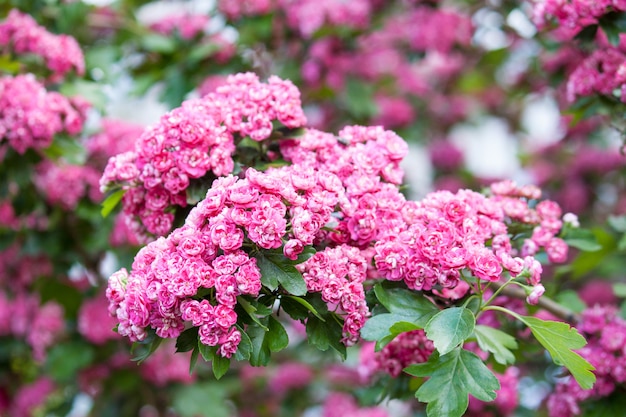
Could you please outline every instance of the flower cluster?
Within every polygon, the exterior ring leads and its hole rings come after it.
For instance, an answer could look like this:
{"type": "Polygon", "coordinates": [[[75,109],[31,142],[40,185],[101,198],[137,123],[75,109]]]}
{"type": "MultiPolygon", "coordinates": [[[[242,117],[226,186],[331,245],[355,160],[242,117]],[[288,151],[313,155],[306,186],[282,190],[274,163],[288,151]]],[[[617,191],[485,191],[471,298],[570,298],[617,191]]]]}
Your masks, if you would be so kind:
{"type": "Polygon", "coordinates": [[[550,417],[571,417],[583,414],[582,406],[585,401],[607,397],[626,381],[626,353],[624,348],[626,344],[626,321],[620,317],[618,309],[613,306],[601,306],[597,305],[583,312],[580,323],[577,327],[586,337],[588,344],[577,352],[595,367],[596,382],[593,388],[588,390],[583,390],[573,378],[568,377],[558,381],[555,390],[546,400],[550,417]]]}
{"type": "Polygon", "coordinates": [[[238,319],[234,309],[239,295],[258,296],[261,288],[261,275],[255,259],[242,250],[244,243],[266,250],[283,248],[284,256],[293,259],[307,246],[311,245],[330,218],[341,190],[341,183],[333,174],[309,172],[290,166],[262,173],[249,167],[243,180],[230,175],[215,180],[204,199],[191,211],[184,226],[176,230],[166,238],[162,237],[144,247],[136,256],[131,275],[122,269],[110,277],[107,295],[110,301],[109,311],[120,321],[118,332],[132,340],[142,340],[147,334],[147,328],[151,326],[159,337],[174,338],[181,334],[186,321],[199,328],[199,340],[206,345],[219,347],[219,354],[224,357],[232,357],[242,337],[235,325],[238,319]],[[214,296],[210,299],[198,297],[201,288],[212,289],[214,296]]]}
{"type": "Polygon", "coordinates": [[[38,190],[43,196],[49,204],[58,205],[68,210],[76,208],[79,202],[83,197],[87,196],[94,202],[100,202],[102,198],[99,188],[99,180],[101,173],[96,168],[86,165],[74,165],[61,162],[55,163],[49,160],[44,160],[36,166],[33,181],[38,190]]]}
{"type": "Polygon", "coordinates": [[[273,0],[248,0],[244,1],[238,0],[218,0],[218,10],[222,13],[229,19],[236,20],[246,16],[251,16],[265,14],[273,10],[275,6],[273,0]]]}
{"type": "Polygon", "coordinates": [[[164,235],[172,229],[174,216],[171,206],[186,206],[188,199],[187,190],[191,182],[211,174],[219,176],[232,172],[234,165],[232,157],[238,141],[245,136],[259,142],[269,138],[273,129],[273,122],[279,122],[289,128],[301,127],[306,121],[300,102],[299,90],[290,82],[271,76],[267,83],[261,83],[256,75],[248,73],[229,76],[226,83],[202,98],[190,100],[162,117],[158,123],[145,130],[136,142],[135,150],[111,157],[100,182],[102,191],[121,186],[127,190],[124,200],[124,210],[129,217],[138,219],[135,229],[141,234],[164,235]]]}
{"type": "Polygon", "coordinates": [[[368,378],[380,372],[384,372],[394,377],[398,377],[402,373],[403,369],[412,364],[425,363],[428,359],[435,349],[433,342],[427,338],[424,330],[420,329],[402,333],[396,337],[378,352],[374,352],[374,343],[370,344],[363,348],[361,354],[361,358],[362,368],[366,370],[368,378]]]}
{"type": "Polygon", "coordinates": [[[343,325],[344,343],[349,344],[355,343],[359,337],[359,332],[369,315],[369,310],[365,302],[365,295],[363,285],[367,271],[367,262],[358,249],[347,245],[341,245],[334,248],[328,248],[317,253],[303,264],[298,265],[298,269],[301,271],[309,292],[320,292],[322,298],[327,304],[338,307],[346,314],[343,325]]]}
{"type": "Polygon", "coordinates": [[[537,26],[541,28],[545,27],[550,20],[555,20],[558,24],[568,28],[581,28],[596,23],[598,18],[612,11],[626,11],[626,2],[622,0],[596,0],[592,1],[580,0],[571,0],[567,1],[557,0],[535,0],[533,7],[533,20],[537,26]]]}
{"type": "Polygon", "coordinates": [[[85,119],[85,110],[83,102],[75,102],[56,92],[49,92],[30,74],[13,77],[7,76],[0,78],[0,144],[6,140],[11,148],[22,154],[29,148],[40,149],[45,148],[50,145],[55,135],[60,133],[77,134],[82,130],[85,119]]]}
{"type": "MultiPolygon", "coordinates": [[[[437,288],[455,288],[460,282],[462,273],[467,270],[478,279],[486,281],[499,281],[507,271],[514,278],[525,270],[528,283],[534,286],[540,285],[541,264],[533,257],[539,247],[545,248],[552,262],[563,262],[567,253],[567,246],[563,240],[555,236],[562,226],[560,209],[557,204],[548,200],[540,202],[535,209],[530,207],[529,199],[540,198],[540,191],[534,187],[517,187],[513,182],[508,181],[493,184],[491,188],[494,195],[490,197],[468,190],[461,190],[454,194],[445,190],[432,193],[419,202],[407,202],[400,207],[397,227],[376,241],[374,259],[378,272],[386,279],[394,281],[404,281],[409,288],[416,290],[429,290],[437,288]],[[507,224],[513,221],[536,227],[521,249],[513,247],[507,224]]],[[[531,300],[535,303],[540,291],[531,300]]]]}
{"type": "Polygon", "coordinates": [[[52,74],[53,81],[59,81],[69,72],[73,70],[81,76],[85,70],[84,57],[79,45],[73,37],[64,34],[56,35],[49,32],[43,26],[39,26],[32,17],[13,8],[9,13],[5,21],[0,24],[0,50],[4,52],[11,51],[17,54],[33,54],[41,57],[52,74]]]}
{"type": "Polygon", "coordinates": [[[204,15],[185,13],[187,14],[173,15],[169,16],[152,24],[150,28],[156,32],[165,35],[171,35],[176,32],[177,32],[182,39],[189,40],[202,33],[209,22],[209,17],[204,15]]]}
{"type": "Polygon", "coordinates": [[[370,16],[372,12],[372,6],[368,0],[355,0],[348,2],[340,0],[325,0],[321,1],[313,0],[298,1],[290,0],[281,0],[279,3],[285,14],[288,26],[297,31],[305,38],[311,38],[315,32],[326,24],[337,26],[342,26],[357,29],[363,29],[367,27],[370,22],[370,16]]]}

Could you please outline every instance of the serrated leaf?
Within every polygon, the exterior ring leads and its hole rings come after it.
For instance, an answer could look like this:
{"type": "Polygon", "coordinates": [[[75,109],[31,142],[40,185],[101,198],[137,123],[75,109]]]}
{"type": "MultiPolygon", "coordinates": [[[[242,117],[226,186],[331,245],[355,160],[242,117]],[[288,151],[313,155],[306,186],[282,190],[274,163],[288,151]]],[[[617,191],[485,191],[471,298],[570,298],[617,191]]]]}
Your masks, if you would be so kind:
{"type": "Polygon", "coordinates": [[[198,327],[191,327],[183,332],[177,337],[176,344],[176,352],[185,352],[190,351],[197,347],[198,343],[198,327]]]}
{"type": "MultiPolygon", "coordinates": [[[[252,304],[240,295],[237,299],[238,304],[240,305],[253,321],[263,328],[265,331],[269,330],[260,320],[257,316],[258,310],[256,306],[252,304]]],[[[266,314],[262,315],[265,316],[270,315],[271,311],[266,314]]]]}
{"type": "Polygon", "coordinates": [[[259,266],[262,276],[265,273],[270,273],[275,275],[278,282],[289,294],[297,296],[304,296],[307,292],[306,284],[301,274],[289,259],[283,255],[267,254],[264,258],[268,261],[263,267],[259,266]]]}
{"type": "Polygon", "coordinates": [[[468,408],[470,394],[481,401],[493,401],[496,397],[496,391],[501,388],[499,381],[476,354],[459,348],[457,348],[442,356],[435,351],[426,363],[408,366],[404,371],[411,375],[429,378],[420,387],[415,394],[419,401],[428,403],[426,411],[429,417],[461,417],[468,408]]]}
{"type": "Polygon", "coordinates": [[[515,357],[510,349],[517,349],[518,345],[515,338],[510,335],[492,327],[481,325],[476,325],[474,331],[479,347],[484,351],[492,353],[497,362],[504,365],[509,365],[515,363],[515,357]]]}
{"type": "Polygon", "coordinates": [[[102,217],[106,218],[115,208],[120,201],[121,201],[123,197],[126,192],[127,191],[123,189],[119,189],[114,192],[107,197],[101,204],[101,213],[102,217]]]}
{"type": "Polygon", "coordinates": [[[198,339],[198,344],[199,352],[203,359],[207,362],[211,361],[215,357],[217,349],[217,347],[213,346],[206,345],[204,344],[198,339]]]}
{"type": "Polygon", "coordinates": [[[212,370],[215,378],[219,380],[228,370],[230,366],[230,358],[226,358],[217,354],[213,356],[212,365],[212,370]]]}
{"type": "Polygon", "coordinates": [[[360,332],[362,338],[371,341],[377,341],[391,335],[394,336],[400,333],[397,326],[401,323],[406,323],[419,329],[420,327],[411,322],[410,323],[411,317],[393,313],[384,313],[375,315],[368,319],[360,332]],[[395,327],[395,331],[390,330],[395,327]]]}
{"type": "MultiPolygon", "coordinates": [[[[251,342],[250,363],[253,366],[266,366],[269,362],[271,355],[271,351],[269,347],[269,341],[266,339],[269,333],[269,327],[264,325],[263,327],[256,325],[251,325],[246,329],[251,342]]],[[[268,319],[264,319],[265,322],[268,319]]]]}
{"type": "Polygon", "coordinates": [[[288,335],[282,324],[278,320],[271,316],[270,315],[268,324],[269,330],[267,337],[268,339],[268,346],[271,352],[278,352],[282,350],[288,346],[289,340],[288,335]]]}
{"type": "Polygon", "coordinates": [[[189,371],[190,375],[192,374],[198,359],[199,353],[199,349],[197,346],[193,349],[190,359],[189,371]]]}
{"type": "Polygon", "coordinates": [[[393,313],[412,318],[409,320],[402,320],[414,323],[423,328],[430,319],[440,311],[433,303],[421,294],[401,288],[392,288],[386,289],[382,284],[377,284],[374,288],[375,294],[380,303],[391,313],[393,313]]]}
{"type": "Polygon", "coordinates": [[[440,355],[444,355],[457,347],[473,333],[475,325],[475,316],[469,309],[462,307],[453,307],[442,310],[430,319],[424,328],[427,336],[434,344],[440,355]]]}
{"type": "Polygon", "coordinates": [[[516,315],[516,317],[530,328],[532,333],[539,342],[550,354],[555,364],[563,366],[567,368],[578,383],[584,389],[590,389],[593,385],[596,379],[595,375],[591,371],[595,369],[589,362],[573,351],[573,349],[579,349],[586,345],[586,340],[576,330],[566,323],[554,321],[546,321],[533,317],[516,315]]]}
{"type": "Polygon", "coordinates": [[[130,360],[135,361],[140,364],[150,356],[160,345],[163,339],[156,335],[153,329],[149,329],[147,337],[142,341],[133,343],[131,350],[131,354],[135,355],[130,360]],[[135,352],[139,351],[139,353],[135,352]]]}
{"type": "Polygon", "coordinates": [[[250,338],[243,328],[237,325],[237,329],[241,332],[241,340],[235,353],[235,359],[239,361],[249,360],[251,355],[252,349],[252,343],[250,338]]]}
{"type": "Polygon", "coordinates": [[[324,316],[325,321],[322,321],[315,316],[308,318],[306,325],[306,331],[309,344],[310,344],[322,351],[326,351],[329,347],[336,351],[345,361],[346,355],[346,348],[341,341],[342,337],[342,325],[332,318],[333,313],[329,313],[324,316]]]}
{"type": "MultiPolygon", "coordinates": [[[[314,306],[305,299],[300,297],[288,295],[281,298],[281,306],[285,307],[284,306],[283,302],[290,300],[295,302],[299,304],[307,310],[307,314],[300,318],[304,319],[308,317],[308,312],[310,312],[322,321],[326,321],[315,308],[314,306]]],[[[292,318],[296,318],[292,316],[292,318]]]]}

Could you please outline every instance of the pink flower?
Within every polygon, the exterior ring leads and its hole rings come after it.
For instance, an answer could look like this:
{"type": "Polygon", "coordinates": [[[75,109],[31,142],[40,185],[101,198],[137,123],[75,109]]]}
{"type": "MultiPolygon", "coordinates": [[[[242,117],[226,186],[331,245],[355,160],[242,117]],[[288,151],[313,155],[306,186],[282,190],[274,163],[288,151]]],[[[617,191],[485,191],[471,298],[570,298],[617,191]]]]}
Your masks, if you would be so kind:
{"type": "Polygon", "coordinates": [[[482,249],[472,254],[469,264],[471,270],[477,277],[484,280],[493,281],[499,280],[502,273],[502,266],[498,260],[492,252],[482,249]]]}
{"type": "Polygon", "coordinates": [[[554,237],[548,241],[545,247],[546,253],[547,251],[549,261],[555,263],[562,263],[567,260],[568,250],[568,245],[563,239],[554,237]]]}
{"type": "Polygon", "coordinates": [[[542,284],[538,284],[534,286],[533,287],[533,288],[529,295],[527,296],[526,300],[528,304],[535,305],[538,303],[540,297],[544,294],[545,290],[544,286],[542,284]]]}

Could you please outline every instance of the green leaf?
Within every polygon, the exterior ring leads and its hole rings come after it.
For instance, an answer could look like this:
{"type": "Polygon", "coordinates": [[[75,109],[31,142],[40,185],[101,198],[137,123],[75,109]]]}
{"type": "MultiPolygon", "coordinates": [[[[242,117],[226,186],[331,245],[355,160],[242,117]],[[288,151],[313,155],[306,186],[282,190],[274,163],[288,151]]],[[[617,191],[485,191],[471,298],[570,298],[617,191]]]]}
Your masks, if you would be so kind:
{"type": "Polygon", "coordinates": [[[374,85],[360,81],[355,78],[348,78],[346,83],[345,94],[343,102],[348,112],[357,119],[364,119],[372,117],[377,113],[378,109],[373,99],[374,89],[374,85]]]}
{"type": "Polygon", "coordinates": [[[0,73],[17,74],[20,70],[21,66],[19,62],[12,60],[9,54],[2,54],[0,57],[0,73]]]}
{"type": "Polygon", "coordinates": [[[219,380],[228,370],[230,366],[230,358],[225,358],[219,355],[220,354],[215,354],[212,361],[212,370],[214,374],[215,378],[219,380]]]}
{"type": "Polygon", "coordinates": [[[591,371],[595,369],[592,365],[579,355],[572,350],[579,349],[586,345],[586,340],[576,330],[566,323],[554,321],[545,321],[534,317],[514,315],[521,321],[528,326],[535,337],[543,347],[547,349],[551,356],[555,364],[565,366],[583,389],[590,389],[593,385],[596,379],[595,375],[591,371]]]}
{"type": "Polygon", "coordinates": [[[251,355],[252,349],[252,343],[250,338],[246,332],[239,325],[237,327],[241,334],[241,340],[239,344],[238,349],[235,353],[235,359],[239,361],[249,360],[251,355]]]}
{"type": "Polygon", "coordinates": [[[198,344],[199,352],[203,358],[206,362],[212,361],[216,355],[217,349],[217,347],[213,346],[206,345],[201,342],[199,338],[198,340],[198,344]]]}
{"type": "Polygon", "coordinates": [[[260,320],[257,316],[257,307],[252,304],[244,298],[242,296],[238,296],[237,299],[238,304],[240,305],[253,321],[263,328],[266,332],[268,329],[260,320]]]}
{"type": "MultiPolygon", "coordinates": [[[[311,303],[310,303],[305,299],[300,297],[288,295],[287,296],[283,296],[281,300],[281,304],[282,306],[285,301],[290,300],[294,301],[304,307],[314,315],[321,320],[324,321],[324,319],[311,303]]],[[[302,318],[307,318],[308,314],[307,315],[302,318]]]]}
{"type": "Polygon", "coordinates": [[[402,320],[414,323],[423,328],[430,319],[440,311],[438,307],[421,294],[401,288],[392,288],[386,289],[382,284],[378,284],[374,287],[375,295],[380,302],[390,313],[394,313],[411,318],[410,320],[402,320]]]}
{"type": "Polygon", "coordinates": [[[58,344],[49,351],[46,357],[46,366],[47,374],[51,376],[56,382],[68,382],[73,380],[79,370],[91,364],[95,356],[95,351],[93,346],[81,341],[70,341],[72,342],[58,344]]]}
{"type": "Polygon", "coordinates": [[[82,165],[85,163],[87,156],[86,150],[75,137],[71,137],[63,134],[59,134],[54,137],[53,141],[43,152],[47,157],[54,160],[61,159],[70,164],[75,165],[82,165]]]}
{"type": "Polygon", "coordinates": [[[347,354],[345,346],[341,341],[342,337],[342,325],[331,316],[335,313],[330,312],[324,316],[325,322],[313,316],[308,319],[306,325],[306,331],[309,344],[322,351],[326,351],[329,347],[334,350],[345,360],[347,354]]]}
{"type": "Polygon", "coordinates": [[[621,298],[625,298],[626,296],[626,283],[617,283],[613,284],[613,292],[615,296],[621,298]]]}
{"type": "Polygon", "coordinates": [[[572,290],[561,290],[556,296],[556,301],[560,304],[566,307],[576,313],[580,313],[587,308],[586,304],[581,299],[576,291],[572,290]]]}
{"type": "Polygon", "coordinates": [[[190,351],[194,349],[198,346],[198,327],[191,327],[179,335],[176,341],[176,352],[185,352],[190,351]]]}
{"type": "Polygon", "coordinates": [[[214,382],[200,382],[188,385],[183,385],[174,389],[172,406],[177,413],[182,417],[231,417],[232,411],[227,402],[228,395],[222,382],[218,383],[214,382]]]}
{"type": "Polygon", "coordinates": [[[131,350],[131,354],[136,355],[130,360],[138,362],[139,365],[150,356],[160,345],[163,339],[156,335],[153,329],[150,328],[148,335],[143,341],[133,343],[131,350]],[[140,353],[136,353],[138,349],[140,353]]]}
{"type": "Polygon", "coordinates": [[[492,353],[497,362],[504,365],[509,365],[515,363],[515,356],[509,349],[517,349],[518,345],[515,338],[508,334],[500,330],[490,327],[482,325],[476,325],[474,331],[479,347],[484,351],[492,353]]]}
{"type": "Polygon", "coordinates": [[[457,347],[473,333],[475,325],[475,316],[469,309],[462,307],[452,307],[441,311],[431,318],[424,328],[427,336],[434,344],[440,355],[444,355],[457,347]]]}
{"type": "Polygon", "coordinates": [[[410,322],[411,317],[393,313],[384,313],[375,315],[368,319],[360,332],[362,338],[371,341],[376,341],[386,337],[392,334],[390,329],[400,323],[410,322]]]}
{"type": "Polygon", "coordinates": [[[251,325],[246,329],[251,342],[250,363],[253,366],[263,366],[268,365],[271,353],[266,337],[269,332],[266,326],[262,327],[257,325],[251,325]]]}
{"type": "Polygon", "coordinates": [[[610,226],[615,230],[622,233],[626,233],[626,217],[625,215],[619,216],[610,215],[607,221],[610,226]]]}
{"type": "Polygon", "coordinates": [[[197,364],[197,360],[199,355],[199,347],[197,345],[193,350],[190,359],[189,371],[190,375],[192,374],[196,364],[197,364]]]}
{"type": "Polygon", "coordinates": [[[271,316],[269,318],[269,331],[266,337],[268,340],[268,346],[271,352],[277,352],[282,350],[288,346],[289,340],[287,333],[282,324],[278,320],[271,316]]]}
{"type": "Polygon", "coordinates": [[[626,250],[626,234],[623,234],[619,240],[617,244],[617,248],[619,251],[623,251],[626,250]]]}
{"type": "Polygon", "coordinates": [[[141,40],[142,47],[149,51],[153,52],[166,53],[171,53],[175,51],[177,47],[175,39],[171,37],[153,33],[142,37],[141,40]]]}
{"type": "Polygon", "coordinates": [[[566,232],[563,237],[563,239],[569,246],[574,247],[583,251],[590,252],[594,252],[602,249],[602,245],[598,241],[598,240],[592,231],[587,229],[579,228],[568,228],[566,232]]]}
{"type": "Polygon", "coordinates": [[[426,363],[412,365],[403,370],[410,375],[429,378],[420,387],[415,394],[419,401],[428,403],[426,411],[429,417],[461,417],[467,409],[469,402],[469,394],[482,401],[493,401],[496,397],[496,390],[500,389],[499,381],[476,354],[457,347],[445,355],[441,356],[435,351],[426,363]]]}
{"type": "Polygon", "coordinates": [[[114,209],[121,200],[126,192],[127,191],[123,189],[119,189],[114,192],[107,197],[103,202],[101,206],[102,207],[101,212],[102,217],[106,218],[114,209]]]}
{"type": "Polygon", "coordinates": [[[278,283],[290,294],[297,296],[304,296],[307,292],[307,288],[301,273],[296,268],[284,255],[267,254],[258,253],[257,257],[257,264],[260,270],[262,283],[271,290],[277,289],[278,283]]]}

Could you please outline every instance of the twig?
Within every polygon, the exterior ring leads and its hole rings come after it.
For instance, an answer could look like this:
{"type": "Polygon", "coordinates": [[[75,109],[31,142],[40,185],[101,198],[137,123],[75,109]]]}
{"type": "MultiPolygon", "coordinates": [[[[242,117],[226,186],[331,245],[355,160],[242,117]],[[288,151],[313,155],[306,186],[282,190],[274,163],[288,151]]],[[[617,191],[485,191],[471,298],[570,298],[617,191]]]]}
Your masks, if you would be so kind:
{"type": "MultiPolygon", "coordinates": [[[[547,311],[554,315],[556,317],[573,324],[579,322],[580,318],[579,314],[559,304],[548,297],[543,296],[539,298],[537,305],[538,307],[547,311]]],[[[500,294],[514,298],[525,300],[527,296],[526,292],[518,286],[509,285],[501,289],[500,294]]],[[[497,289],[502,287],[505,284],[501,282],[492,282],[491,285],[497,289]]]]}

